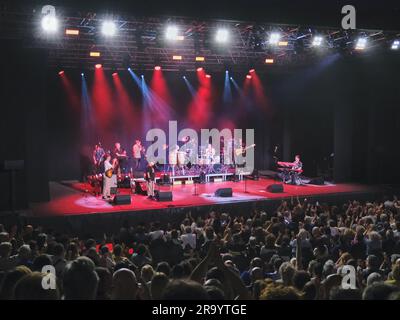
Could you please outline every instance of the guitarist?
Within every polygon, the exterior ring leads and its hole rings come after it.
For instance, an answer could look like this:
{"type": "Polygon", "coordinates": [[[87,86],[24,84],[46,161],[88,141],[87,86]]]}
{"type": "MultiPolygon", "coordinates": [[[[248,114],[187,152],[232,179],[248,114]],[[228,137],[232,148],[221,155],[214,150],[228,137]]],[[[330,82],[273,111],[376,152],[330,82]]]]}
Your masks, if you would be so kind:
{"type": "Polygon", "coordinates": [[[146,181],[147,185],[147,190],[148,198],[153,199],[155,195],[154,191],[155,185],[155,173],[154,162],[150,161],[152,162],[149,162],[144,174],[144,177],[146,181]]]}
{"type": "Polygon", "coordinates": [[[103,185],[103,199],[110,199],[111,197],[111,187],[115,184],[116,176],[114,175],[114,171],[117,164],[117,161],[113,161],[111,164],[111,155],[107,153],[104,163],[103,185]]]}

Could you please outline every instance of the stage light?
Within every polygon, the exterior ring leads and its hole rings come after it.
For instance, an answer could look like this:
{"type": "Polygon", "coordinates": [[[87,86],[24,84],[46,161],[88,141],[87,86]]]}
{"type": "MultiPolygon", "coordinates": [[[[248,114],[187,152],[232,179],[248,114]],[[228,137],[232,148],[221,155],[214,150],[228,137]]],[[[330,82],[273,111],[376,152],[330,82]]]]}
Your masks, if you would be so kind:
{"type": "Polygon", "coordinates": [[[57,31],[58,27],[58,20],[55,16],[47,15],[43,17],[41,21],[41,25],[44,31],[49,32],[53,32],[57,31]]]}
{"type": "Polygon", "coordinates": [[[115,35],[116,31],[116,26],[114,22],[110,21],[104,21],[102,25],[102,31],[103,35],[107,36],[111,36],[115,35]]]}
{"type": "Polygon", "coordinates": [[[195,70],[197,70],[197,72],[199,72],[203,71],[203,67],[199,67],[195,70]]]}
{"type": "Polygon", "coordinates": [[[183,79],[186,79],[186,76],[183,76],[183,79]]]}
{"type": "Polygon", "coordinates": [[[274,63],[274,59],[270,58],[266,58],[265,61],[266,64],[273,64],[274,63]]]}
{"type": "Polygon", "coordinates": [[[65,32],[66,35],[71,35],[78,36],[79,34],[79,30],[77,29],[66,29],[65,32]]]}
{"type": "Polygon", "coordinates": [[[357,41],[355,49],[358,50],[364,50],[366,46],[367,42],[367,39],[365,38],[359,38],[357,41]]]}
{"type": "Polygon", "coordinates": [[[119,73],[116,72],[112,73],[112,76],[117,76],[118,74],[119,73]]]}
{"type": "Polygon", "coordinates": [[[62,70],[58,72],[59,75],[63,75],[64,74],[64,70],[62,70]]]}
{"type": "Polygon", "coordinates": [[[141,78],[144,78],[144,75],[142,73],[141,78]]]}
{"type": "Polygon", "coordinates": [[[246,75],[247,80],[248,79],[251,79],[253,77],[250,75],[246,75]]]}
{"type": "Polygon", "coordinates": [[[98,69],[102,68],[102,64],[97,64],[96,63],[95,68],[98,69]]]}
{"type": "Polygon", "coordinates": [[[84,73],[81,73],[82,78],[84,75],[84,73]]]}
{"type": "Polygon", "coordinates": [[[154,70],[158,71],[161,70],[161,66],[158,65],[154,67],[154,70]]]}
{"type": "Polygon", "coordinates": [[[280,33],[274,32],[275,33],[271,33],[269,39],[269,43],[272,45],[276,45],[278,44],[281,37],[280,33]]]}
{"type": "Polygon", "coordinates": [[[174,60],[182,60],[182,56],[178,55],[175,55],[171,58],[174,60]]]}
{"type": "Polygon", "coordinates": [[[279,41],[278,44],[278,46],[288,46],[288,41],[279,41]]]}
{"type": "Polygon", "coordinates": [[[90,51],[90,56],[93,57],[100,57],[101,53],[100,52],[96,52],[92,51],[91,53],[90,51]]]}
{"type": "Polygon", "coordinates": [[[179,31],[177,26],[171,25],[166,28],[165,36],[167,40],[179,40],[178,33],[179,31]]]}
{"type": "Polygon", "coordinates": [[[130,71],[131,71],[131,68],[129,66],[127,70],[130,71]]]}
{"type": "Polygon", "coordinates": [[[202,62],[206,61],[205,60],[205,57],[201,56],[196,56],[195,61],[202,62]]]}
{"type": "Polygon", "coordinates": [[[206,74],[206,78],[211,78],[211,75],[210,74],[206,74]]]}
{"type": "Polygon", "coordinates": [[[393,50],[395,50],[399,49],[400,45],[400,41],[398,40],[394,40],[396,41],[393,41],[391,48],[393,50]]]}
{"type": "Polygon", "coordinates": [[[230,80],[233,80],[233,77],[230,77],[230,80]]]}
{"type": "Polygon", "coordinates": [[[249,73],[254,73],[255,71],[255,69],[253,68],[249,70],[249,73]]]}
{"type": "Polygon", "coordinates": [[[223,43],[224,43],[228,42],[229,38],[229,31],[226,29],[218,29],[215,38],[216,42],[223,43]]]}
{"type": "Polygon", "coordinates": [[[316,36],[313,38],[312,45],[313,46],[321,46],[323,39],[321,36],[316,36]]]}

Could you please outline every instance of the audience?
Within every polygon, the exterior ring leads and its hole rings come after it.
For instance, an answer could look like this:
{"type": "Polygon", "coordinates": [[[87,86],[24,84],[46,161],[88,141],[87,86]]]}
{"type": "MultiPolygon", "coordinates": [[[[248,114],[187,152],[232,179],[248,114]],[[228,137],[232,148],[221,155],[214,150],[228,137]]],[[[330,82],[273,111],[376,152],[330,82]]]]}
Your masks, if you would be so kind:
{"type": "Polygon", "coordinates": [[[117,234],[106,240],[97,241],[92,238],[81,239],[30,225],[7,228],[0,224],[0,299],[7,300],[45,299],[86,300],[142,300],[146,299],[193,300],[221,300],[244,299],[269,300],[400,300],[400,201],[395,197],[384,202],[366,202],[350,201],[343,204],[327,205],[294,199],[282,202],[277,209],[270,212],[255,211],[247,215],[237,216],[215,212],[193,218],[189,213],[181,222],[164,224],[155,221],[149,225],[124,225],[117,234]],[[43,283],[50,269],[55,271],[56,289],[44,288],[43,283]],[[354,270],[354,274],[345,274],[349,270],[354,270]]]}

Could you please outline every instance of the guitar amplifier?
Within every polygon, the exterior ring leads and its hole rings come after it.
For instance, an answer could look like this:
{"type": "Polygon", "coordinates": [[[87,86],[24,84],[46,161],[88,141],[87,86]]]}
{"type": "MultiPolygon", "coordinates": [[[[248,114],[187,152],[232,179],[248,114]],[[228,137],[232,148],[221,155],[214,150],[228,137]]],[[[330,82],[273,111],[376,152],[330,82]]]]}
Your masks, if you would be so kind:
{"type": "Polygon", "coordinates": [[[160,201],[172,201],[173,199],[172,192],[170,191],[163,192],[158,190],[155,190],[155,196],[156,200],[160,201]]]}
{"type": "Polygon", "coordinates": [[[131,196],[129,195],[115,195],[114,200],[113,198],[113,202],[116,206],[117,205],[131,204],[131,196]]]}

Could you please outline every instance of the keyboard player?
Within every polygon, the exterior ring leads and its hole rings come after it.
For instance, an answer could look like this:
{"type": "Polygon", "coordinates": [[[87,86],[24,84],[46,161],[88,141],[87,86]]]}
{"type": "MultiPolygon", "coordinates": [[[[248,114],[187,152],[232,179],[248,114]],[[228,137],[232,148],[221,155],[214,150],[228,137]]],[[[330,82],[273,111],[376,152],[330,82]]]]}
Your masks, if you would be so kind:
{"type": "Polygon", "coordinates": [[[300,158],[300,155],[296,155],[295,158],[294,162],[279,162],[277,163],[280,168],[278,169],[282,172],[279,173],[279,177],[281,178],[283,182],[292,184],[297,185],[301,184],[300,174],[303,172],[302,167],[303,165],[300,158]]]}

